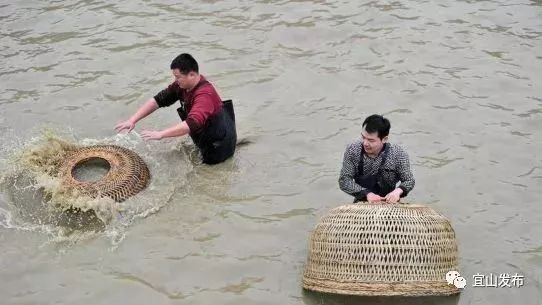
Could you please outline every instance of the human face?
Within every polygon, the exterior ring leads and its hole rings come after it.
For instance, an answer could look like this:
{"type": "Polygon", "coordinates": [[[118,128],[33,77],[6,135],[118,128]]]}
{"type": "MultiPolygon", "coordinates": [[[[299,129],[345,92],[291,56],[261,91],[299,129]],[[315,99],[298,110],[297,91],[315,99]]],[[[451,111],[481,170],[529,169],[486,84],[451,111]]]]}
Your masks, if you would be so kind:
{"type": "Polygon", "coordinates": [[[382,149],[384,145],[384,144],[387,140],[387,136],[382,139],[381,140],[378,136],[378,132],[369,133],[364,129],[363,129],[361,134],[362,136],[362,140],[365,152],[370,155],[378,155],[382,149]]]}
{"type": "Polygon", "coordinates": [[[172,71],[173,77],[174,75],[175,80],[182,89],[190,89],[194,87],[197,83],[197,78],[198,74],[192,71],[187,74],[184,74],[179,71],[179,69],[173,69],[172,71]]]}

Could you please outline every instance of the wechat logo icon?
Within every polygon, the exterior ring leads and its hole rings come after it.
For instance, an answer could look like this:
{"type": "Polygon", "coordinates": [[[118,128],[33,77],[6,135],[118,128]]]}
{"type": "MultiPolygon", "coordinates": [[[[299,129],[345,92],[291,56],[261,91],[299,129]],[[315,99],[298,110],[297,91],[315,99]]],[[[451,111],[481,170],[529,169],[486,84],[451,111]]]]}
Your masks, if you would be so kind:
{"type": "Polygon", "coordinates": [[[449,271],[446,275],[446,280],[449,285],[453,285],[457,287],[455,288],[463,289],[465,286],[466,288],[466,279],[460,276],[459,272],[455,271],[449,271]]]}

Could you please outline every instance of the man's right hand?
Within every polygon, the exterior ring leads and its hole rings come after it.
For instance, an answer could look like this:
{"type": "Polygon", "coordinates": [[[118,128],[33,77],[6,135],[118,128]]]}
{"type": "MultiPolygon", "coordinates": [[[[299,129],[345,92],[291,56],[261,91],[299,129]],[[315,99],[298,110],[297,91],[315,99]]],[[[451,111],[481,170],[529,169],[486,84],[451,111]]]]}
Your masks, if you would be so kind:
{"type": "Polygon", "coordinates": [[[366,197],[367,197],[367,201],[370,203],[376,203],[384,200],[385,198],[382,197],[376,194],[372,193],[368,193],[366,197]]]}
{"type": "Polygon", "coordinates": [[[119,123],[115,126],[115,130],[119,133],[124,130],[128,130],[127,133],[131,132],[134,128],[135,127],[135,123],[130,120],[129,120],[119,123]]]}

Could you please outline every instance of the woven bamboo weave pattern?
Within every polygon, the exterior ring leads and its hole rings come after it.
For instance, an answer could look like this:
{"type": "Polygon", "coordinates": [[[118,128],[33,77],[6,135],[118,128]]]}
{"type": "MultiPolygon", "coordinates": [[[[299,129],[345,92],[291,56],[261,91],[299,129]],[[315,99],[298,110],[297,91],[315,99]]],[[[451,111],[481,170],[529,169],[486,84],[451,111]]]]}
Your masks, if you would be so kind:
{"type": "Polygon", "coordinates": [[[453,229],[446,218],[429,207],[411,204],[386,204],[382,205],[364,204],[352,204],[335,208],[322,218],[312,234],[310,241],[308,258],[303,277],[303,286],[308,289],[336,293],[360,295],[447,295],[460,292],[455,286],[447,284],[445,278],[447,272],[458,269],[457,262],[457,246],[453,229]]]}
{"type": "Polygon", "coordinates": [[[96,145],[73,150],[66,156],[66,160],[60,169],[59,174],[63,181],[64,187],[75,189],[80,192],[93,198],[100,197],[109,197],[118,202],[121,202],[143,190],[148,185],[150,178],[150,173],[147,166],[140,156],[128,149],[119,146],[111,145],[96,145]],[[97,181],[85,182],[77,180],[73,175],[74,168],[80,164],[89,160],[98,158],[108,162],[110,168],[107,174],[101,179],[97,181]]]}

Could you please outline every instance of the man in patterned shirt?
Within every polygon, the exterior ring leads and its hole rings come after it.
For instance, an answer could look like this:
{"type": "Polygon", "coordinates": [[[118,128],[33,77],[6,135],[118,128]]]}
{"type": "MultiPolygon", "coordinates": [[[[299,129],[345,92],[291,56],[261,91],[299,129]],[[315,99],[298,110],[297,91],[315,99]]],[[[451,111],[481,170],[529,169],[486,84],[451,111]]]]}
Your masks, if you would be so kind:
{"type": "Polygon", "coordinates": [[[389,120],[380,115],[375,114],[366,118],[362,125],[363,129],[361,133],[362,138],[348,145],[345,152],[342,168],[339,179],[340,189],[355,198],[354,202],[365,201],[372,203],[382,202],[395,203],[399,201],[401,197],[405,197],[414,187],[415,181],[410,166],[408,154],[398,145],[387,143],[390,127],[389,120]]]}

